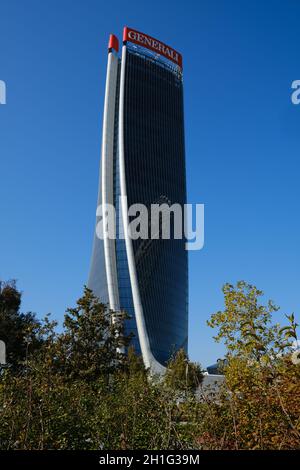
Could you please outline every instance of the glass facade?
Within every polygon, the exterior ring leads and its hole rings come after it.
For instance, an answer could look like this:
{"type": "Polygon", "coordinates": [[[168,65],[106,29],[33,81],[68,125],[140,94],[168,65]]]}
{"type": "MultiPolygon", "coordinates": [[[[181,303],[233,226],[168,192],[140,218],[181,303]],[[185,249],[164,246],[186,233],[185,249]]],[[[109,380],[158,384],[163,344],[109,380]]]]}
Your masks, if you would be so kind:
{"type": "Polygon", "coordinates": [[[121,192],[120,185],[119,151],[118,144],[118,121],[119,99],[120,69],[120,65],[119,63],[118,72],[115,119],[114,132],[114,138],[115,142],[114,147],[114,179],[114,205],[116,212],[116,237],[115,248],[116,252],[117,274],[118,285],[119,293],[120,309],[125,311],[130,317],[130,319],[126,320],[125,329],[125,335],[131,335],[132,339],[130,344],[134,347],[135,351],[139,354],[141,353],[139,342],[132,295],[128,264],[124,235],[124,231],[120,201],[121,192]]]}
{"type": "MultiPolygon", "coordinates": [[[[181,77],[171,69],[142,53],[141,48],[137,51],[128,48],[126,58],[124,133],[124,145],[128,206],[137,203],[145,204],[150,210],[151,204],[178,203],[183,206],[186,202],[185,157],[184,135],[183,90],[181,77]]],[[[184,238],[183,239],[133,240],[133,246],[139,289],[152,353],[158,362],[165,365],[172,353],[181,348],[187,349],[188,329],[187,299],[188,295],[188,261],[184,238]]]]}

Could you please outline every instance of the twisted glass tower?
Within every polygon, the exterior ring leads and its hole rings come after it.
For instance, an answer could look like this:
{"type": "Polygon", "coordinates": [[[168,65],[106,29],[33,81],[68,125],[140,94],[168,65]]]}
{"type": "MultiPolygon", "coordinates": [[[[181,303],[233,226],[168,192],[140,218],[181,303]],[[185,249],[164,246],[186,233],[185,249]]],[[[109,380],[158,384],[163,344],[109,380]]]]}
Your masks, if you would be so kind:
{"type": "MultiPolygon", "coordinates": [[[[118,40],[113,34],[109,37],[108,60],[105,95],[101,160],[99,184],[98,205],[112,204],[116,210],[116,236],[113,240],[104,234],[103,240],[95,234],[89,282],[89,286],[100,299],[114,311],[125,310],[131,317],[125,324],[127,334],[133,333],[133,344],[137,352],[142,354],[145,365],[155,372],[162,372],[170,357],[180,348],[187,350],[188,338],[188,262],[184,237],[165,239],[160,236],[146,239],[131,239],[125,229],[130,222],[127,209],[134,204],[142,204],[149,208],[153,204],[171,206],[178,203],[182,208],[186,202],[186,192],[182,60],[181,55],[170,47],[147,35],[126,27],[124,29],[122,55],[118,56],[118,40]]],[[[96,220],[96,227],[106,224],[105,213],[96,220]]]]}

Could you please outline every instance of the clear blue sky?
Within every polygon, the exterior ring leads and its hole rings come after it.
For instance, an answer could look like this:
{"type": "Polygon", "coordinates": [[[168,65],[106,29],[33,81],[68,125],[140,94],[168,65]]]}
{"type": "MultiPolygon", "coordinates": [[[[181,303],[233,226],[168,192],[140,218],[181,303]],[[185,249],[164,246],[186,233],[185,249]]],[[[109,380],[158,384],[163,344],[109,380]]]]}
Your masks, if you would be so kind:
{"type": "Polygon", "coordinates": [[[127,25],[158,38],[182,52],[184,61],[187,176],[189,201],[204,203],[206,208],[205,249],[190,254],[190,357],[207,366],[223,353],[222,347],[214,344],[211,330],[206,327],[206,319],[223,305],[221,289],[223,283],[242,279],[254,283],[281,306],[284,312],[300,311],[299,285],[300,275],[300,231],[299,210],[300,106],[292,106],[290,86],[293,80],[300,79],[299,36],[300,3],[296,0],[280,1],[202,0],[168,1],[32,0],[2,0],[0,8],[0,79],[7,83],[7,104],[0,107],[0,209],[1,219],[0,242],[0,279],[16,278],[24,293],[22,310],[33,310],[41,317],[48,312],[61,321],[66,307],[73,305],[87,279],[90,259],[95,218],[108,35],[113,32],[121,37],[123,25],[127,25]]]}

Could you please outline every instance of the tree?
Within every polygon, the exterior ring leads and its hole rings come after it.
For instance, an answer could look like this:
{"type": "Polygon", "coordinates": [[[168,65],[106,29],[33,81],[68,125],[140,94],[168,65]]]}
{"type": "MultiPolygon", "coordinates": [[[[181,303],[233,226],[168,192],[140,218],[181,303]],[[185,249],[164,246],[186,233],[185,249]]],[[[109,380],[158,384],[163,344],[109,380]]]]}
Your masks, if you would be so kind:
{"type": "Polygon", "coordinates": [[[190,391],[195,392],[197,388],[201,385],[203,378],[203,373],[201,368],[199,364],[189,361],[188,357],[186,352],[181,348],[169,362],[167,368],[165,377],[165,381],[166,385],[176,390],[181,391],[190,391]]]}
{"type": "Polygon", "coordinates": [[[85,287],[83,296],[78,300],[76,308],[69,308],[65,316],[64,326],[65,330],[59,339],[59,352],[61,364],[64,372],[67,376],[73,379],[77,377],[83,379],[90,381],[94,380],[100,376],[104,376],[107,378],[116,370],[124,366],[125,356],[124,352],[129,343],[130,338],[126,337],[124,330],[124,322],[128,317],[124,312],[114,313],[95,296],[91,290],[85,287]]]}
{"type": "Polygon", "coordinates": [[[234,444],[233,448],[260,449],[291,449],[300,448],[300,366],[292,362],[292,341],[297,340],[297,325],[294,315],[285,315],[289,323],[282,328],[279,323],[274,322],[272,315],[279,310],[270,300],[266,305],[260,304],[259,300],[264,293],[253,286],[241,281],[235,286],[226,283],[223,289],[225,306],[224,310],[213,314],[208,322],[209,326],[217,329],[216,341],[223,340],[227,348],[226,361],[224,368],[225,380],[225,387],[223,395],[218,400],[218,417],[222,416],[224,427],[230,442],[234,444]]]}
{"type": "Polygon", "coordinates": [[[148,371],[145,367],[142,356],[137,354],[136,353],[134,347],[131,345],[128,346],[125,362],[124,364],[125,368],[125,373],[129,376],[138,376],[142,377],[145,379],[149,378],[148,377],[148,371]]]}
{"type": "Polygon", "coordinates": [[[30,312],[26,313],[20,313],[21,297],[21,293],[17,289],[15,281],[8,282],[0,282],[0,338],[6,345],[7,362],[11,367],[15,368],[19,367],[25,360],[28,354],[34,352],[41,346],[42,338],[39,333],[40,322],[36,319],[35,314],[30,312]]]}

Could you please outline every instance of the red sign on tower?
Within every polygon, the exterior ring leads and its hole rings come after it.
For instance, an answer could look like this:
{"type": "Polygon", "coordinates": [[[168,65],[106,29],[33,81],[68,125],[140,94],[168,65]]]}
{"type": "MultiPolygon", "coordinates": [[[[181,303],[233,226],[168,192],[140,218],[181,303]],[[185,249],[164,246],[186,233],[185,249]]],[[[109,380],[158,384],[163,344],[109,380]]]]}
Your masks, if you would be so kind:
{"type": "Polygon", "coordinates": [[[178,52],[169,46],[150,36],[140,32],[127,27],[125,27],[123,34],[123,41],[129,41],[136,44],[147,48],[163,56],[182,68],[182,55],[178,52]]]}

